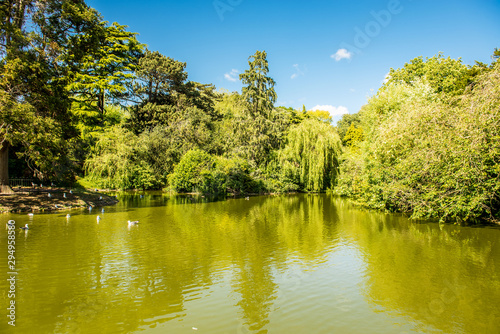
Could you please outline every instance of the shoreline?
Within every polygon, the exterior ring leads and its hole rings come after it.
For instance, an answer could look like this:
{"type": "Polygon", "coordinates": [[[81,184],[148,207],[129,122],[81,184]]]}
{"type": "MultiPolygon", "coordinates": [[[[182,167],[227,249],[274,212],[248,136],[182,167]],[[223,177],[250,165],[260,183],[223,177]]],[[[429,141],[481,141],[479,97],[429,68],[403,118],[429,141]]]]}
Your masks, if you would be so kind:
{"type": "Polygon", "coordinates": [[[70,194],[70,189],[64,188],[31,188],[26,187],[22,188],[14,188],[14,194],[0,194],[0,213],[42,212],[45,211],[56,211],[80,208],[108,206],[117,204],[119,202],[116,197],[107,195],[103,193],[79,189],[73,190],[70,194]]]}

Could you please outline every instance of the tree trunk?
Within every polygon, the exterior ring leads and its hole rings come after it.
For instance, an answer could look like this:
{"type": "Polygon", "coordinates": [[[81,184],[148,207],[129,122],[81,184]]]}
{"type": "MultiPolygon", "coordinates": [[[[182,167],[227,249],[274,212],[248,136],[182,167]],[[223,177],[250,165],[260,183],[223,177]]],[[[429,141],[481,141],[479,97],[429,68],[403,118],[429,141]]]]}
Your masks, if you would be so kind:
{"type": "Polygon", "coordinates": [[[9,149],[10,144],[8,141],[4,141],[0,150],[0,193],[5,194],[12,194],[13,192],[9,185],[8,163],[9,149]]]}

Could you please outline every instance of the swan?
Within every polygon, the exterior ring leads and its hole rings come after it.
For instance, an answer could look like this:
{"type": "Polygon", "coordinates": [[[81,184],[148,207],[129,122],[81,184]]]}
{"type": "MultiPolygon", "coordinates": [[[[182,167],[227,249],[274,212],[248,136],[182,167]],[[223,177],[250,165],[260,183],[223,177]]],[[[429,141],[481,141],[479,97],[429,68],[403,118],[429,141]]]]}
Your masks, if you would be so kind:
{"type": "Polygon", "coordinates": [[[130,221],[129,219],[128,224],[129,226],[136,225],[140,222],[138,221],[130,221]]]}

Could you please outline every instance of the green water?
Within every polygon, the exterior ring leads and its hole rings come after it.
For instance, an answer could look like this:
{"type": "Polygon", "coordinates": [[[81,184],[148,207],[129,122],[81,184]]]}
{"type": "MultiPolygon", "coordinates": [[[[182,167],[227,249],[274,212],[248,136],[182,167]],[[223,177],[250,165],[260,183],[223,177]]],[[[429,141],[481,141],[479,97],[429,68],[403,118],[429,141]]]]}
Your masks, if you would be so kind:
{"type": "Polygon", "coordinates": [[[346,201],[327,195],[302,195],[267,197],[210,202],[203,198],[177,197],[150,193],[141,198],[137,195],[121,195],[117,206],[100,209],[75,211],[53,214],[3,215],[0,227],[0,263],[2,299],[0,333],[342,333],[500,333],[500,229],[491,227],[474,228],[423,222],[410,222],[404,217],[357,210],[346,201]],[[7,231],[3,226],[11,218],[20,226],[29,223],[30,231],[16,231],[16,328],[8,325],[7,242],[7,231]],[[139,225],[128,227],[126,220],[140,220],[139,225]],[[97,224],[96,215],[103,217],[97,224]]]}

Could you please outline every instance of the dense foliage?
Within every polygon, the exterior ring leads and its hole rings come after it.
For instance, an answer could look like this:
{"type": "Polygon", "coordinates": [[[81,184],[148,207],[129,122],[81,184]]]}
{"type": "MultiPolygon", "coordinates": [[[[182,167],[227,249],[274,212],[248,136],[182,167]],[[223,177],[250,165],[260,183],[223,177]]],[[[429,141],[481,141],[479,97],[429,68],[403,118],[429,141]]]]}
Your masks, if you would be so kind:
{"type": "Polygon", "coordinates": [[[243,193],[292,190],[321,191],[334,185],[339,144],[328,112],[310,112],[274,107],[277,97],[274,87],[275,83],[270,74],[266,51],[258,51],[248,59],[248,69],[240,75],[243,86],[241,93],[216,92],[213,85],[189,81],[185,63],[146,49],[126,27],[117,23],[108,23],[82,0],[72,1],[51,0],[42,2],[23,0],[1,3],[0,10],[5,20],[1,21],[0,102],[0,191],[8,191],[9,167],[15,176],[33,176],[42,182],[73,183],[79,178],[96,187],[115,189],[154,189],[169,188],[176,191],[197,191],[205,193],[243,193]],[[307,128],[302,135],[308,144],[291,156],[291,145],[297,145],[294,133],[307,128]],[[281,163],[299,165],[301,176],[297,178],[289,168],[282,168],[281,163]],[[318,133],[309,125],[322,119],[318,133]],[[319,156],[325,161],[319,167],[312,162],[319,156]]]}
{"type": "Polygon", "coordinates": [[[213,85],[189,81],[185,63],[145,48],[125,26],[103,21],[101,15],[82,0],[69,1],[55,0],[39,1],[21,0],[1,2],[0,45],[0,192],[9,192],[9,170],[17,176],[31,176],[45,182],[72,184],[81,177],[96,187],[119,189],[170,189],[181,192],[223,193],[242,193],[334,190],[368,207],[410,213],[417,218],[437,218],[455,221],[470,221],[480,218],[500,220],[500,146],[499,142],[500,78],[499,50],[495,48],[492,65],[477,62],[473,67],[440,54],[430,58],[417,57],[398,69],[391,69],[385,83],[358,113],[344,115],[334,128],[331,115],[325,111],[276,107],[275,80],[271,77],[266,51],[256,51],[248,60],[248,68],[240,76],[242,92],[218,92],[213,85]]]}
{"type": "Polygon", "coordinates": [[[279,159],[282,170],[283,177],[290,183],[295,184],[297,189],[301,189],[309,191],[321,191],[328,188],[334,187],[338,171],[338,158],[341,152],[341,144],[339,136],[335,130],[328,124],[317,119],[312,118],[290,128],[287,138],[287,142],[285,146],[279,153],[279,159]]]}
{"type": "Polygon", "coordinates": [[[425,76],[416,75],[411,79],[402,79],[401,72],[408,75],[407,66],[400,71],[391,71],[392,78],[363,109],[361,124],[366,134],[365,140],[359,144],[360,149],[351,149],[344,157],[337,192],[355,198],[358,202],[370,207],[411,213],[414,218],[436,218],[455,222],[472,221],[482,218],[496,220],[500,219],[500,64],[474,72],[468,67],[439,56],[422,64],[420,58],[411,62],[425,68],[437,67],[438,72],[429,71],[425,76]],[[453,64],[455,70],[447,73],[446,81],[434,77],[441,76],[443,63],[453,64]],[[472,82],[469,86],[457,84],[463,82],[472,82]],[[474,73],[474,76],[464,77],[464,73],[474,73]]]}

